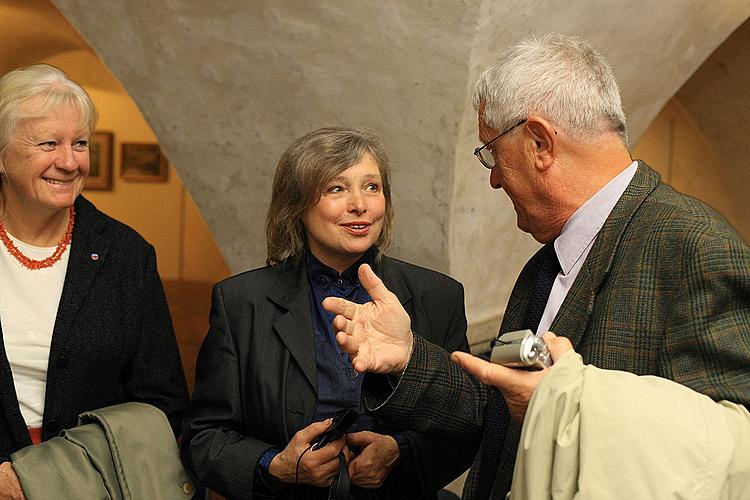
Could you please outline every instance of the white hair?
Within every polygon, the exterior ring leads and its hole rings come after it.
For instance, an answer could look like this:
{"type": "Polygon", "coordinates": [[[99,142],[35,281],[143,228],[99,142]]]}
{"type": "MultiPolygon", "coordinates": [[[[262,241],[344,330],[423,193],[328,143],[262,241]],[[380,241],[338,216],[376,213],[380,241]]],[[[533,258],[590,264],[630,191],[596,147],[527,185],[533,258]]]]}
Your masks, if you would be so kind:
{"type": "Polygon", "coordinates": [[[93,102],[85,90],[78,84],[69,78],[62,70],[47,64],[36,64],[31,66],[14,70],[4,75],[0,80],[0,158],[9,144],[17,123],[18,119],[41,117],[63,105],[72,105],[79,113],[81,123],[92,134],[99,118],[93,102]],[[30,99],[39,96],[44,96],[41,105],[32,111],[22,109],[22,105],[30,99]]]}
{"type": "Polygon", "coordinates": [[[498,130],[504,130],[533,113],[540,114],[573,136],[585,140],[606,131],[615,131],[627,146],[628,141],[625,115],[623,111],[618,85],[611,68],[602,55],[580,38],[558,34],[548,34],[538,38],[533,36],[525,39],[502,54],[496,63],[484,70],[474,87],[473,104],[476,110],[484,107],[484,123],[498,130]]]}

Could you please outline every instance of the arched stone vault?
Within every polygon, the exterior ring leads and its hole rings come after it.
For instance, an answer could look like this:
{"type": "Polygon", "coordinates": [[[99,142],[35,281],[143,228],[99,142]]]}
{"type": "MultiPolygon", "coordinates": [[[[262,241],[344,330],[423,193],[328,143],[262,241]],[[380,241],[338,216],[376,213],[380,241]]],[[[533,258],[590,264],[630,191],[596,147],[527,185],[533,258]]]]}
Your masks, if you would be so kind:
{"type": "Polygon", "coordinates": [[[220,2],[189,0],[53,0],[137,102],[200,208],[234,272],[262,264],[265,256],[264,220],[274,166],[282,151],[294,138],[314,128],[333,124],[362,127],[381,135],[392,156],[397,229],[393,255],[452,274],[466,285],[468,316],[477,336],[483,336],[497,323],[516,275],[536,244],[515,228],[515,216],[507,197],[488,188],[487,174],[470,154],[476,143],[476,118],[470,104],[470,89],[481,68],[493,60],[497,52],[528,34],[560,31],[585,37],[608,56],[621,83],[632,141],[636,139],[656,114],[713,51],[750,15],[750,1],[662,0],[554,2],[548,1],[439,0],[414,2],[337,0],[322,2],[224,0],[220,2]]]}

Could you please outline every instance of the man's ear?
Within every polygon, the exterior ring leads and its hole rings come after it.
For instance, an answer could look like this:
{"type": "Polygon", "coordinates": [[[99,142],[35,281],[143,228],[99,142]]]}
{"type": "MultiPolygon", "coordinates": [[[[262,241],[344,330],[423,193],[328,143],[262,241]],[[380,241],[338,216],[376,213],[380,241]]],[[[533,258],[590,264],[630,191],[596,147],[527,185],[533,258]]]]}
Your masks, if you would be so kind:
{"type": "Polygon", "coordinates": [[[526,123],[525,127],[534,142],[534,147],[535,165],[538,170],[547,170],[553,163],[558,153],[559,141],[556,130],[552,123],[542,117],[530,115],[526,123]]]}

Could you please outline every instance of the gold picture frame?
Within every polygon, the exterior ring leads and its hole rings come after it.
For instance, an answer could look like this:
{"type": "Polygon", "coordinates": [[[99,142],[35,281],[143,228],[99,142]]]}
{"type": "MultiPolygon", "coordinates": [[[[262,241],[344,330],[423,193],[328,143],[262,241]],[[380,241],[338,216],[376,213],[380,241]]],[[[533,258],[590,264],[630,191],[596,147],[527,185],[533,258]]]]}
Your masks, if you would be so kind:
{"type": "Polygon", "coordinates": [[[90,162],[89,174],[85,181],[84,188],[87,190],[97,190],[110,191],[112,188],[112,171],[113,155],[114,133],[106,131],[96,131],[91,136],[89,140],[89,156],[90,162]]]}
{"type": "Polygon", "coordinates": [[[167,159],[163,154],[158,144],[148,143],[123,143],[121,146],[121,170],[120,175],[123,180],[130,182],[166,182],[167,178],[167,159]]]}

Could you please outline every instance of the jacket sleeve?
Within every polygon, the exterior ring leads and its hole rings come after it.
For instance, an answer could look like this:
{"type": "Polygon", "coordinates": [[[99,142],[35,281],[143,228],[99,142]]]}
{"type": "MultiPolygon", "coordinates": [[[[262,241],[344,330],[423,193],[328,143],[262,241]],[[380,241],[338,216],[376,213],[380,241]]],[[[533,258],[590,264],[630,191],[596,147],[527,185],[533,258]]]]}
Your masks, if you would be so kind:
{"type": "Polygon", "coordinates": [[[724,399],[750,407],[750,249],[738,238],[731,238],[721,235],[703,233],[686,240],[683,255],[683,262],[675,292],[675,297],[666,327],[665,346],[660,356],[660,375],[674,380],[710,397],[716,401],[724,399]]]}
{"type": "MultiPolygon", "coordinates": [[[[383,488],[384,498],[398,498],[397,493],[403,498],[414,498],[435,493],[470,467],[473,459],[480,434],[472,432],[461,434],[460,439],[449,434],[443,427],[437,427],[431,430],[422,432],[411,430],[404,432],[410,443],[411,456],[402,462],[391,473],[383,488]]],[[[432,340],[437,343],[448,353],[458,350],[468,352],[468,343],[466,335],[467,324],[465,312],[463,286],[451,281],[455,286],[447,287],[441,290],[441,294],[452,299],[443,309],[442,314],[436,314],[429,318],[432,340]],[[446,293],[452,289],[453,293],[446,293]]],[[[422,334],[417,328],[416,335],[422,334]]]]}
{"type": "Polygon", "coordinates": [[[395,388],[391,388],[385,377],[366,377],[364,383],[364,405],[374,416],[395,424],[401,429],[410,429],[423,433],[442,433],[447,441],[453,439],[459,440],[466,436],[479,436],[482,430],[484,410],[488,396],[488,389],[479,381],[451,361],[447,351],[416,335],[412,355],[407,367],[395,388]]]}
{"type": "Polygon", "coordinates": [[[140,327],[138,347],[127,377],[124,383],[127,400],[144,402],[155,406],[165,413],[176,436],[179,435],[181,419],[188,400],[188,393],[180,357],[165,295],[156,265],[156,254],[149,244],[143,271],[143,284],[138,311],[132,311],[140,315],[140,327]]]}
{"type": "Polygon", "coordinates": [[[204,485],[230,498],[248,498],[254,491],[255,467],[262,453],[273,445],[252,437],[246,428],[243,417],[243,403],[240,388],[241,372],[236,337],[238,333],[231,330],[222,294],[221,285],[216,285],[213,290],[209,330],[197,357],[195,389],[184,422],[184,432],[182,446],[182,455],[188,467],[204,485]]]}

